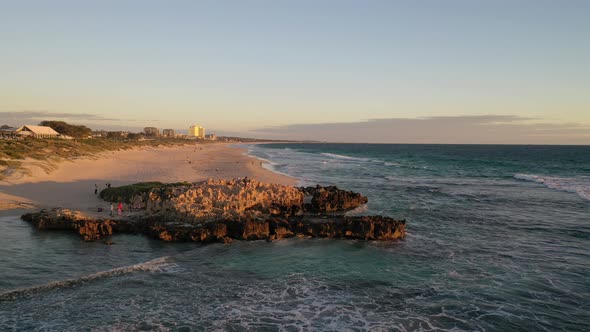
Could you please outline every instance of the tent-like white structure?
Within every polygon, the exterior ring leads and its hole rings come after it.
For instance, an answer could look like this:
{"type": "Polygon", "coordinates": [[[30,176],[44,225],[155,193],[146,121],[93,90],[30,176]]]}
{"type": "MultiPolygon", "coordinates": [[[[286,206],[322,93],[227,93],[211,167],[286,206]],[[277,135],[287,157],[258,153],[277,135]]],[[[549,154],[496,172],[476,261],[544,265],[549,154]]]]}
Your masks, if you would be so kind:
{"type": "Polygon", "coordinates": [[[18,133],[25,132],[29,134],[29,136],[31,136],[37,138],[57,138],[60,134],[50,127],[44,126],[24,125],[16,130],[18,133]]]}

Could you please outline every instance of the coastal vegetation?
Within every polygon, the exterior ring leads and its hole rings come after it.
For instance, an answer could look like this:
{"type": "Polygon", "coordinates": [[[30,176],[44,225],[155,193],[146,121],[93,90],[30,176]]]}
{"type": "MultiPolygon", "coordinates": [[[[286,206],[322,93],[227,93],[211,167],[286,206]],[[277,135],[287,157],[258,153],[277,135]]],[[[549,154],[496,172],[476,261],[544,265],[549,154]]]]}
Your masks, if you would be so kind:
{"type": "Polygon", "coordinates": [[[75,138],[83,138],[87,137],[92,134],[92,129],[82,125],[75,125],[69,124],[63,121],[43,121],[38,125],[50,127],[60,134],[68,136],[75,138]]]}
{"type": "Polygon", "coordinates": [[[149,147],[183,145],[188,144],[191,142],[183,139],[169,138],[160,138],[147,140],[117,139],[100,138],[73,140],[55,139],[40,139],[29,138],[20,140],[0,140],[0,180],[9,173],[18,172],[27,173],[26,166],[26,160],[32,160],[41,161],[50,164],[69,159],[73,159],[92,156],[102,152],[125,150],[141,147],[149,147]]]}
{"type": "Polygon", "coordinates": [[[188,182],[170,183],[165,184],[160,182],[155,181],[153,182],[145,182],[122,186],[103,189],[100,193],[99,197],[105,201],[116,202],[122,201],[120,202],[130,203],[133,197],[149,193],[152,189],[159,188],[164,189],[177,186],[190,185],[188,182]]]}

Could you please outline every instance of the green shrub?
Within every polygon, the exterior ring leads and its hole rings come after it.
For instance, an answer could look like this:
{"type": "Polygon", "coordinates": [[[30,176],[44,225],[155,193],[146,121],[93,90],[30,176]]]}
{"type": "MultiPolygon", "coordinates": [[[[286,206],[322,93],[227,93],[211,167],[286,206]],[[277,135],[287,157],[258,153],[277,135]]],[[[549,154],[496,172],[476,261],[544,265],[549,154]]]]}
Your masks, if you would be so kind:
{"type": "Polygon", "coordinates": [[[104,200],[111,202],[120,202],[131,203],[131,199],[137,195],[146,194],[153,189],[158,188],[165,190],[169,189],[173,187],[186,185],[190,185],[192,183],[187,182],[169,183],[165,184],[160,182],[144,182],[123,186],[107,188],[100,192],[99,197],[104,200]]]}
{"type": "Polygon", "coordinates": [[[152,188],[164,185],[160,182],[143,182],[124,186],[107,188],[101,191],[99,197],[104,200],[112,202],[117,202],[121,201],[126,203],[130,203],[131,198],[139,194],[148,193],[152,188]]]}

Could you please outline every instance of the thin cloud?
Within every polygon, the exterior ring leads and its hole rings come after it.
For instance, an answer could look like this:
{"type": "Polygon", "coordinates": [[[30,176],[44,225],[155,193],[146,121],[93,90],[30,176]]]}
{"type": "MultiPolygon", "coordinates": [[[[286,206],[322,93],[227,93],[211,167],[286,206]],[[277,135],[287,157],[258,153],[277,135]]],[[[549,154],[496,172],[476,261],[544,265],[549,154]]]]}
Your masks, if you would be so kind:
{"type": "MultiPolygon", "coordinates": [[[[34,111],[29,110],[25,111],[0,111],[0,119],[21,120],[32,120],[36,121],[41,120],[52,120],[56,119],[59,120],[63,119],[67,120],[69,119],[81,121],[121,121],[121,119],[117,119],[104,117],[95,114],[85,113],[66,113],[60,112],[38,111],[34,111]]],[[[132,121],[130,120],[124,120],[127,121],[132,121]]]]}

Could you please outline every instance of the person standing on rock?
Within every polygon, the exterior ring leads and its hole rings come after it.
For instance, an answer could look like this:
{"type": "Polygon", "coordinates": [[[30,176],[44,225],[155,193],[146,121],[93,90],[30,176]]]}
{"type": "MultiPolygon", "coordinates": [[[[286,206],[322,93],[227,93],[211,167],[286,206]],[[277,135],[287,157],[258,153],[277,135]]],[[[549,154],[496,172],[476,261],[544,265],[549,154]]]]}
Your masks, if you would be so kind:
{"type": "Polygon", "coordinates": [[[121,216],[122,214],[123,206],[122,202],[119,202],[118,205],[118,215],[121,216]]]}

